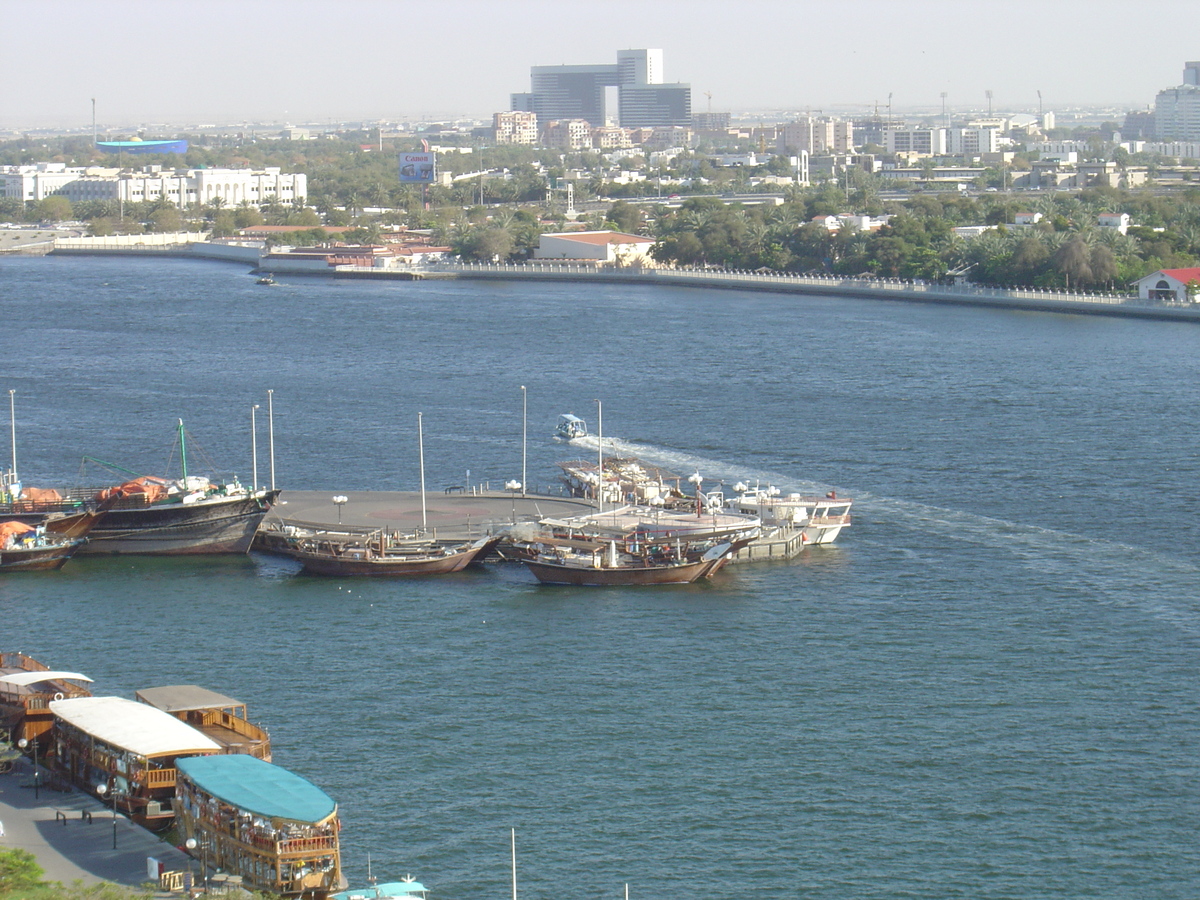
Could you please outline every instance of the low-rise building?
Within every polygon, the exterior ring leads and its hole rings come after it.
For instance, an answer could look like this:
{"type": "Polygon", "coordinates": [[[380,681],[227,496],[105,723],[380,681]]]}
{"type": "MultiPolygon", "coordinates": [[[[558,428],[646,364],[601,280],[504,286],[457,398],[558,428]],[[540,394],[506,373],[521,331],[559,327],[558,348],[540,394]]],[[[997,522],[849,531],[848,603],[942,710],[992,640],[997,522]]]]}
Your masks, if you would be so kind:
{"type": "Polygon", "coordinates": [[[534,254],[535,260],[568,260],[599,264],[630,266],[653,264],[648,252],[655,242],[652,238],[610,231],[586,231],[542,234],[539,239],[539,245],[534,254]]]}
{"type": "Polygon", "coordinates": [[[512,111],[508,112],[496,112],[493,116],[493,137],[496,144],[510,144],[533,145],[537,143],[538,137],[538,121],[536,113],[528,111],[512,111]]]}
{"type": "Polygon", "coordinates": [[[571,151],[586,150],[592,148],[591,129],[590,123],[582,119],[570,119],[566,120],[554,120],[547,123],[543,138],[544,146],[571,151]]]}
{"type": "Polygon", "coordinates": [[[1173,302],[1189,302],[1194,303],[1200,301],[1200,267],[1163,270],[1159,270],[1136,281],[1139,296],[1143,299],[1173,302]]]}

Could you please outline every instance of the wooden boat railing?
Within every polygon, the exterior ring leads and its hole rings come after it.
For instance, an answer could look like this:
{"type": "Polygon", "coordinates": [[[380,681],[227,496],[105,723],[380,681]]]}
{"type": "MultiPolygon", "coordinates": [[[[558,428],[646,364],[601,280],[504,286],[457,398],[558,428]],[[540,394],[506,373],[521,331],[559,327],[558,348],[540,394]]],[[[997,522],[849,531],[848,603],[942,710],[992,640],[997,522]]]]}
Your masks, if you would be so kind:
{"type": "Polygon", "coordinates": [[[177,769],[173,768],[152,768],[143,770],[142,777],[144,784],[149,788],[171,787],[175,785],[177,777],[177,769]]]}
{"type": "Polygon", "coordinates": [[[281,855],[290,854],[306,854],[315,852],[336,850],[338,841],[335,835],[300,838],[294,838],[278,842],[278,850],[281,855]]]}

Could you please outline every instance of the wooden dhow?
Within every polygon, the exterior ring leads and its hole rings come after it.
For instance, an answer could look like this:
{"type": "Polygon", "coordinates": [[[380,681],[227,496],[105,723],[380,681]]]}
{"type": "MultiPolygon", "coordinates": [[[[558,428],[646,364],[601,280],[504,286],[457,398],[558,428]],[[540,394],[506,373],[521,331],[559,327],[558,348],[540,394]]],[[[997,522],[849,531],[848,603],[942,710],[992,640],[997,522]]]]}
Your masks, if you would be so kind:
{"type": "Polygon", "coordinates": [[[86,543],[86,538],[75,538],[46,531],[45,526],[36,526],[14,520],[0,521],[0,573],[57,570],[86,543]]]}
{"type": "Polygon", "coordinates": [[[270,762],[272,758],[270,736],[264,728],[249,721],[246,704],[232,698],[196,685],[173,685],[142,689],[135,693],[136,700],[160,710],[190,725],[219,744],[224,753],[243,753],[270,762]]]}
{"type": "Polygon", "coordinates": [[[50,708],[51,701],[92,696],[88,686],[93,680],[82,673],[53,669],[21,652],[0,652],[0,737],[6,736],[16,746],[23,741],[35,743],[44,755],[50,748],[49,735],[55,720],[50,708]]]}
{"type": "Polygon", "coordinates": [[[179,775],[176,790],[179,829],[185,848],[204,864],[241,878],[243,887],[285,896],[324,897],[345,886],[341,872],[338,806],[327,794],[305,779],[282,768],[245,754],[187,758],[178,762],[179,775]]]}

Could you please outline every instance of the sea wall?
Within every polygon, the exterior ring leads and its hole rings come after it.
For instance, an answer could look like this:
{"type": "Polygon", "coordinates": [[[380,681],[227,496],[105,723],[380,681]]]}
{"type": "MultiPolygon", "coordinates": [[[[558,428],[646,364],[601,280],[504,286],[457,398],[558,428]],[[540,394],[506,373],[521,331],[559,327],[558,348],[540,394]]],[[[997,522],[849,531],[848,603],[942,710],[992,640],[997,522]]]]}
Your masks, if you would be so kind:
{"type": "MultiPolygon", "coordinates": [[[[702,287],[829,296],[834,295],[868,299],[912,301],[1079,314],[1109,315],[1174,320],[1200,321],[1200,305],[1143,300],[1135,295],[993,288],[970,285],[945,285],[895,279],[864,279],[705,269],[622,269],[567,265],[540,265],[456,264],[432,266],[422,271],[423,277],[438,277],[654,284],[687,287],[702,287]]],[[[336,274],[350,274],[339,269],[336,274]]]]}

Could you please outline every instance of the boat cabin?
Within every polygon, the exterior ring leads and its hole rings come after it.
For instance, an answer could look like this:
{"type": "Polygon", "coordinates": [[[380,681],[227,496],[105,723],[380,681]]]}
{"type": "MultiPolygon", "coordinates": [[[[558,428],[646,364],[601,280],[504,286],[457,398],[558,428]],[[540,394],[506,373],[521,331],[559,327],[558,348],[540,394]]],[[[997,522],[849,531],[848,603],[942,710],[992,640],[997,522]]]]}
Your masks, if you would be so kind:
{"type": "Polygon", "coordinates": [[[428,900],[428,891],[423,884],[410,878],[399,882],[390,882],[379,884],[374,884],[367,888],[351,889],[331,895],[330,900],[386,900],[386,898],[400,898],[400,900],[428,900]]]}
{"type": "Polygon", "coordinates": [[[134,694],[138,701],[165,712],[190,725],[222,746],[224,753],[242,753],[254,756],[267,762],[271,761],[270,737],[266,730],[248,721],[246,705],[235,699],[195,685],[174,685],[142,689],[134,694]]]}
{"type": "Polygon", "coordinates": [[[220,755],[180,759],[176,796],[180,838],[191,854],[209,865],[239,877],[248,889],[290,896],[325,897],[342,887],[337,805],[329,796],[305,779],[282,768],[247,755],[220,755]]]}
{"type": "Polygon", "coordinates": [[[142,703],[117,697],[88,697],[51,701],[50,708],[55,720],[52,734],[54,767],[74,784],[97,797],[110,798],[115,810],[127,813],[136,824],[159,831],[173,823],[177,759],[222,752],[220,745],[194,728],[167,713],[142,703]]]}
{"type": "Polygon", "coordinates": [[[0,656],[0,739],[7,738],[16,746],[23,740],[33,742],[39,751],[44,752],[49,746],[49,736],[54,719],[49,707],[53,700],[91,696],[90,691],[84,684],[93,680],[80,673],[54,670],[35,660],[18,652],[2,652],[0,656]]]}
{"type": "Polygon", "coordinates": [[[556,438],[565,441],[587,436],[588,431],[584,420],[571,414],[562,414],[559,418],[554,434],[556,438]]]}

